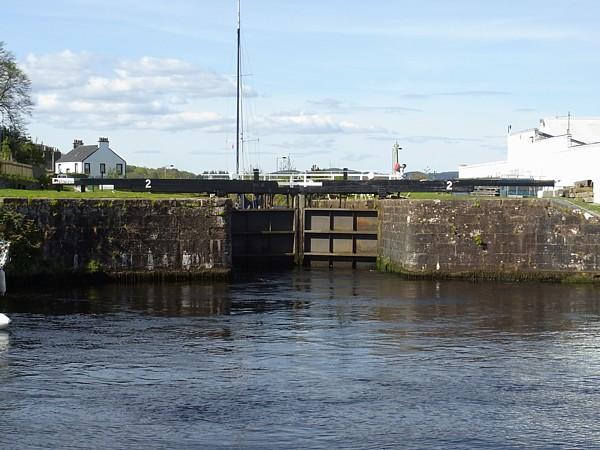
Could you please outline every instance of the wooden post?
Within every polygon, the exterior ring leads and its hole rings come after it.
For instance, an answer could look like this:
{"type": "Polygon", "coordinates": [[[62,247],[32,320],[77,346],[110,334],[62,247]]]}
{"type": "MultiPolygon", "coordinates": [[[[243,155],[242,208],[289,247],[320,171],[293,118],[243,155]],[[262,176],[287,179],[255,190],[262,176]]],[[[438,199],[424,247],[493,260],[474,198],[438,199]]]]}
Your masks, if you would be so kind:
{"type": "Polygon", "coordinates": [[[296,219],[296,243],[295,256],[297,265],[304,265],[304,245],[305,213],[306,199],[303,194],[299,194],[297,198],[296,219]]]}

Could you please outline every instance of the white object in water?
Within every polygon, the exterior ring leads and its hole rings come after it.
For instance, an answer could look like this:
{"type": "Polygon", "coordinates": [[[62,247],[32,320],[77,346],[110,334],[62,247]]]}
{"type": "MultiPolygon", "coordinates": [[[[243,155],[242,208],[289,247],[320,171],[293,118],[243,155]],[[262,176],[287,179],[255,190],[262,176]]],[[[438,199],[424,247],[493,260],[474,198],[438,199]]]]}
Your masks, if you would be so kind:
{"type": "Polygon", "coordinates": [[[5,314],[0,313],[0,329],[4,329],[7,328],[11,321],[5,314]]]}

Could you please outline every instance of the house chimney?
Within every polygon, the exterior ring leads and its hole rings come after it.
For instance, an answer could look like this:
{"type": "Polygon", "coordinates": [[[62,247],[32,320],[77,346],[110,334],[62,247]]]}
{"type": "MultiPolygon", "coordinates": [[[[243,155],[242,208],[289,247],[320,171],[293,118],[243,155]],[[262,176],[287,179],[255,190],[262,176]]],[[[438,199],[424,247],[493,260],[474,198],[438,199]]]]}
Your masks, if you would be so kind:
{"type": "Polygon", "coordinates": [[[83,145],[83,141],[78,139],[75,139],[73,142],[73,149],[78,148],[76,147],[81,146],[83,145]]]}
{"type": "Polygon", "coordinates": [[[98,141],[99,142],[98,147],[108,149],[109,147],[109,141],[107,137],[100,137],[98,141]]]}

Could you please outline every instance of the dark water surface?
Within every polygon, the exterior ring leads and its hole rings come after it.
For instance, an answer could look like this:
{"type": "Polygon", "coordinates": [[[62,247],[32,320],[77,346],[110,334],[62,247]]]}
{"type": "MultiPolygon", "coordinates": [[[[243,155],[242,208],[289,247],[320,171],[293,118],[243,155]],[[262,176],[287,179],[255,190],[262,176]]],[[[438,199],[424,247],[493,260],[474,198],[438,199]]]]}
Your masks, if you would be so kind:
{"type": "Polygon", "coordinates": [[[115,285],[75,290],[12,292],[0,302],[0,309],[14,320],[9,332],[0,332],[0,448],[174,448],[600,448],[600,291],[599,287],[528,283],[524,284],[406,281],[391,275],[365,271],[334,270],[288,272],[249,277],[222,284],[115,285]]]}

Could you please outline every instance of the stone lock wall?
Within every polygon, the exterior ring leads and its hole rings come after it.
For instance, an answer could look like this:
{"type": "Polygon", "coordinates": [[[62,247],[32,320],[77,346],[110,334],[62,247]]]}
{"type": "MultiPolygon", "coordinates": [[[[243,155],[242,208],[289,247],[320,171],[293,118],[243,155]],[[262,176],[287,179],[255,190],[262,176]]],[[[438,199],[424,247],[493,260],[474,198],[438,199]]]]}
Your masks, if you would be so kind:
{"type": "Polygon", "coordinates": [[[525,199],[502,199],[478,200],[467,199],[463,200],[383,200],[379,205],[380,227],[378,249],[380,269],[418,275],[458,277],[472,277],[516,279],[522,278],[561,279],[572,276],[593,278],[600,277],[600,220],[591,214],[558,205],[549,200],[525,199]]]}
{"type": "MultiPolygon", "coordinates": [[[[5,211],[12,211],[32,222],[35,236],[29,240],[39,239],[39,248],[32,253],[27,275],[38,273],[60,274],[74,272],[99,272],[111,274],[142,273],[164,274],[207,273],[227,272],[231,266],[230,221],[231,203],[224,199],[199,199],[155,200],[127,199],[91,200],[67,199],[54,200],[49,199],[4,199],[0,206],[5,211]]],[[[22,274],[8,273],[14,277],[22,274]]]]}

